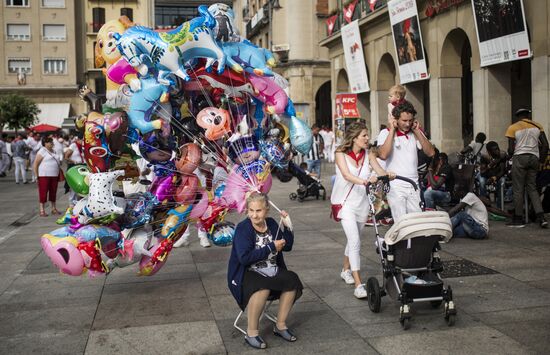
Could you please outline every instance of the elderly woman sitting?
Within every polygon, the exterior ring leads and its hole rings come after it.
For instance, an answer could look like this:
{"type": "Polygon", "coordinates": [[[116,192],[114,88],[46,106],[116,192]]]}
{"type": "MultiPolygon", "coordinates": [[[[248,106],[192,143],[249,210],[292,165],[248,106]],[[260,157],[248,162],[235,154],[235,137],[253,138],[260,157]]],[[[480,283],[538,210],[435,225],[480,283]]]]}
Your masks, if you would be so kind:
{"type": "MultiPolygon", "coordinates": [[[[268,346],[259,335],[258,326],[260,317],[268,299],[279,299],[279,309],[276,323],[273,329],[274,334],[290,342],[296,341],[296,336],[286,327],[286,319],[295,301],[301,296],[303,287],[296,273],[287,270],[282,251],[291,251],[293,243],[293,234],[283,223],[282,227],[272,218],[267,217],[269,209],[269,203],[267,195],[259,193],[253,193],[247,199],[247,210],[248,218],[242,221],[237,225],[228,267],[228,284],[229,288],[242,310],[247,308],[248,324],[245,340],[252,347],[262,349],[268,346]]],[[[282,210],[280,215],[284,218],[289,215],[282,210]]]]}

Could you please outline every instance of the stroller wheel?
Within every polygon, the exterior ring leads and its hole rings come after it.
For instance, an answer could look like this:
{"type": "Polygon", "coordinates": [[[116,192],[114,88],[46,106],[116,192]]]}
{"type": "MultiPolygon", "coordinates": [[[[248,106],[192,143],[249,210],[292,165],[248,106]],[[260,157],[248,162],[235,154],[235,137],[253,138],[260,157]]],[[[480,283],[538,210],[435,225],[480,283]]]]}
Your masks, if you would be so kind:
{"type": "Polygon", "coordinates": [[[440,307],[442,303],[442,300],[438,300],[440,301],[430,301],[431,307],[435,309],[440,307]]]}
{"type": "Polygon", "coordinates": [[[403,330],[408,330],[410,327],[410,318],[403,318],[400,322],[402,326],[403,330]]]}
{"type": "Polygon", "coordinates": [[[456,321],[456,314],[450,314],[446,316],[446,321],[448,326],[454,326],[456,321]]]}
{"type": "Polygon", "coordinates": [[[379,313],[381,305],[381,293],[379,284],[378,280],[374,277],[370,277],[367,282],[367,286],[368,302],[370,310],[375,313],[379,313]]]}
{"type": "Polygon", "coordinates": [[[290,200],[296,200],[298,196],[297,195],[296,193],[290,193],[289,196],[290,200]]]}

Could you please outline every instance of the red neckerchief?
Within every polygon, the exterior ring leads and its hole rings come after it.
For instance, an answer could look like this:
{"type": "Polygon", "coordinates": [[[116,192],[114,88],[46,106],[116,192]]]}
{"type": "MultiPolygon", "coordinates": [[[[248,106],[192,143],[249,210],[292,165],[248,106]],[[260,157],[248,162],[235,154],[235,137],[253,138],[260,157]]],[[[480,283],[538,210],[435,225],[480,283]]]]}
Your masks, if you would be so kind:
{"type": "MultiPolygon", "coordinates": [[[[406,132],[403,132],[398,129],[396,129],[396,133],[397,137],[404,136],[408,139],[409,139],[408,134],[412,132],[412,129],[406,132]]],[[[385,128],[389,131],[391,129],[387,128],[385,128]]]]}
{"type": "Polygon", "coordinates": [[[394,107],[404,102],[405,100],[406,99],[402,98],[401,99],[389,102],[394,106],[394,107]]]}
{"type": "Polygon", "coordinates": [[[349,156],[355,161],[358,166],[361,160],[365,155],[365,151],[363,148],[357,155],[352,151],[351,150],[346,154],[349,156]]]}

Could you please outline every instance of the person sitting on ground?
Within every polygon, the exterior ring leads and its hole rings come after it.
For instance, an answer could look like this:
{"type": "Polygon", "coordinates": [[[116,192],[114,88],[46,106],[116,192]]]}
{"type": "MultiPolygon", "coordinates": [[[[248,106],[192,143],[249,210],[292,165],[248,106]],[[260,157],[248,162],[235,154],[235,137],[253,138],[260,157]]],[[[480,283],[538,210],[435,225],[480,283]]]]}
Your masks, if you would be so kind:
{"type": "Polygon", "coordinates": [[[488,154],[486,155],[482,155],[480,163],[480,175],[479,179],[480,185],[480,196],[488,197],[487,184],[495,184],[497,188],[496,199],[497,205],[500,206],[500,193],[499,193],[501,186],[504,186],[506,173],[507,173],[507,163],[508,157],[506,153],[500,150],[498,143],[491,141],[487,143],[486,147],[488,154]]]}
{"type": "Polygon", "coordinates": [[[428,209],[435,209],[436,205],[448,204],[451,200],[450,188],[450,182],[452,178],[452,172],[448,162],[447,154],[443,153],[439,153],[434,158],[428,169],[426,176],[427,182],[427,187],[424,193],[425,207],[428,209]]]}
{"type": "Polygon", "coordinates": [[[478,132],[474,140],[459,153],[464,156],[467,156],[471,163],[478,163],[481,156],[481,154],[486,154],[485,144],[486,136],[484,132],[478,132]]]}
{"type": "Polygon", "coordinates": [[[488,220],[488,212],[483,202],[473,193],[469,192],[464,195],[464,189],[460,193],[461,201],[448,212],[453,226],[453,237],[468,237],[474,239],[483,239],[487,237],[489,229],[488,220]]]}
{"type": "Polygon", "coordinates": [[[267,217],[269,210],[269,201],[267,195],[255,192],[246,199],[248,218],[240,222],[236,228],[227,274],[228,287],[242,310],[247,309],[248,326],[245,341],[252,347],[262,349],[268,346],[259,335],[259,320],[264,310],[267,300],[279,299],[279,310],[277,316],[277,321],[273,329],[274,334],[290,342],[297,341],[296,336],[287,328],[286,321],[289,313],[295,301],[301,297],[303,286],[296,273],[287,270],[283,256],[283,251],[288,252],[292,250],[294,238],[293,234],[286,224],[286,219],[288,215],[285,211],[281,211],[282,227],[272,218],[267,217]]]}

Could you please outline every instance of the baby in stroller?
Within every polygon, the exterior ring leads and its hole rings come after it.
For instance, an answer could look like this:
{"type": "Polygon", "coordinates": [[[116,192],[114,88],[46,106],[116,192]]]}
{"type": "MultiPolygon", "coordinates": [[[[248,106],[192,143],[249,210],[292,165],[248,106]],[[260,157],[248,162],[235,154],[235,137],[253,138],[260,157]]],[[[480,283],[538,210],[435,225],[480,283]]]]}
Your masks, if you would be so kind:
{"type": "Polygon", "coordinates": [[[303,163],[299,166],[291,161],[289,163],[288,169],[291,174],[297,178],[299,182],[299,186],[296,192],[288,195],[291,200],[297,200],[301,203],[307,197],[311,196],[317,199],[321,196],[324,201],[326,198],[326,191],[320,180],[313,174],[308,172],[305,168],[307,168],[307,164],[303,163]]]}
{"type": "MultiPolygon", "coordinates": [[[[445,319],[450,327],[455,324],[456,310],[452,297],[452,291],[450,285],[445,288],[439,273],[443,271],[443,267],[438,252],[441,248],[439,242],[448,242],[452,236],[452,227],[450,219],[446,212],[432,211],[428,212],[409,213],[396,220],[394,225],[387,231],[383,239],[379,237],[378,229],[375,224],[378,251],[383,272],[383,282],[381,287],[376,277],[370,277],[367,282],[367,288],[369,308],[376,313],[380,312],[381,306],[381,298],[387,295],[400,303],[400,322],[404,330],[409,329],[411,316],[410,305],[417,302],[430,302],[433,308],[438,308],[444,301],[445,307],[445,319]]],[[[368,187],[370,209],[374,210],[374,188],[368,187]]],[[[417,189],[416,184],[411,180],[398,176],[395,178],[409,182],[417,189]]]]}

